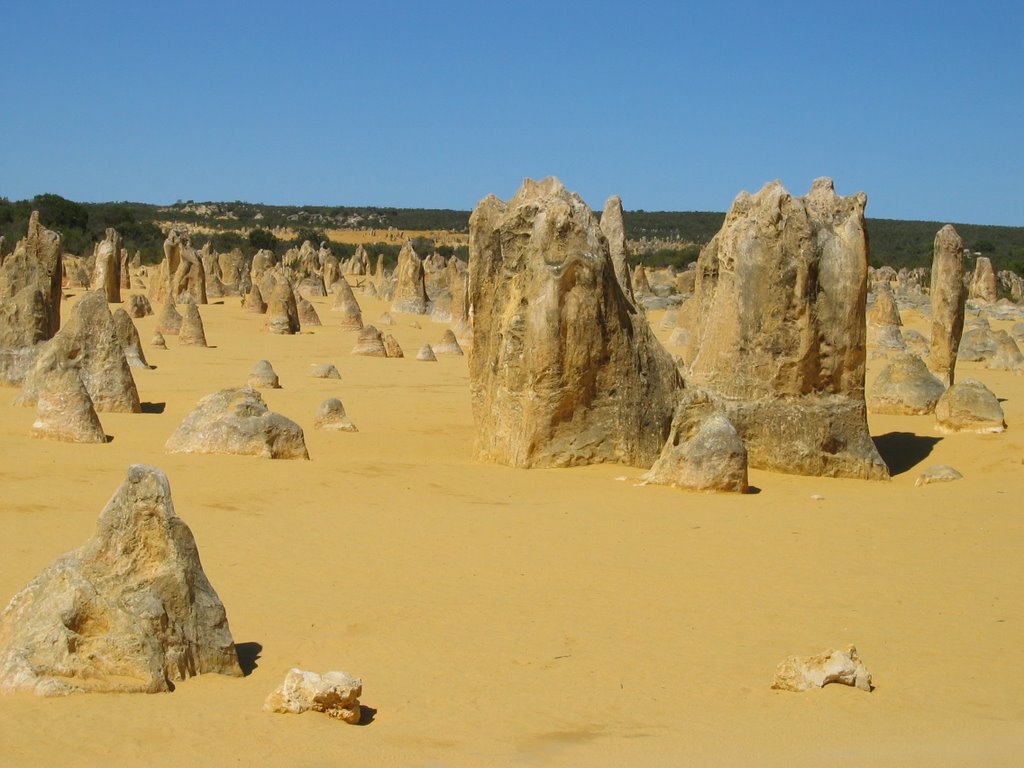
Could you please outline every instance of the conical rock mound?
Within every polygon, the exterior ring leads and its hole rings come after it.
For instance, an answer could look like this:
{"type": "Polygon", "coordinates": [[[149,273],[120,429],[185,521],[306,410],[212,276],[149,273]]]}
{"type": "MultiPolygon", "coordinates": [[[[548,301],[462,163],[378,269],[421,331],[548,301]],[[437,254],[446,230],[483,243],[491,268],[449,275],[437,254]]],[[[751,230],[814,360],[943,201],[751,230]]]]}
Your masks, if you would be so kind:
{"type": "Polygon", "coordinates": [[[185,309],[178,335],[179,344],[183,346],[192,346],[207,347],[204,325],[198,307],[194,302],[189,301],[185,305],[185,309]]]}
{"type": "Polygon", "coordinates": [[[107,439],[90,397],[76,369],[53,360],[51,355],[50,369],[45,377],[36,403],[37,417],[30,430],[31,437],[77,443],[106,443],[107,439]]]}

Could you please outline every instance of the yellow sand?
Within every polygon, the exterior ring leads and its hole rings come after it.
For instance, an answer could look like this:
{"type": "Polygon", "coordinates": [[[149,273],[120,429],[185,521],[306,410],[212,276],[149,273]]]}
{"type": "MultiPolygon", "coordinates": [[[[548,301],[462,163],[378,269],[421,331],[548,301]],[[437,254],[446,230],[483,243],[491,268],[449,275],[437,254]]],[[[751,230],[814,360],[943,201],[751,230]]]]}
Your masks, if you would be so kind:
{"type": "MultiPolygon", "coordinates": [[[[325,325],[291,338],[261,333],[262,317],[244,313],[235,297],[201,308],[211,349],[149,347],[155,318],[137,321],[153,370],[134,371],[142,399],[163,412],[100,417],[113,442],[105,446],[57,444],[28,437],[35,411],[11,406],[14,390],[0,391],[1,605],[61,553],[82,543],[131,462],[152,463],[168,472],[177,511],[195,533],[206,572],[226,607],[236,643],[262,646],[254,671],[243,679],[209,675],[183,682],[169,695],[0,696],[0,765],[545,766],[854,766],[1019,765],[1024,747],[1024,595],[1024,378],[962,364],[959,376],[976,375],[1002,397],[1010,430],[1000,435],[937,435],[931,417],[871,417],[871,428],[898,472],[890,483],[750,473],[756,495],[712,495],[637,485],[640,469],[616,466],[526,471],[474,464],[466,359],[414,360],[421,343],[439,340],[445,327],[399,313],[392,331],[407,354],[399,360],[351,357],[355,334],[333,328],[329,299],[314,299],[325,325]],[[164,455],[164,442],[202,395],[244,382],[251,365],[263,357],[274,363],[284,389],[263,391],[269,405],[305,427],[310,462],[225,456],[164,455]],[[261,712],[262,701],[292,666],[320,672],[338,668],[361,677],[372,723],[354,728],[319,715],[283,716],[261,712]],[[810,654],[847,643],[856,644],[878,687],[870,694],[840,685],[798,695],[768,689],[776,666],[788,654],[810,654]],[[311,428],[317,405],[340,396],[359,433],[327,433],[311,428]],[[916,475],[938,462],[956,466],[966,480],[914,488],[916,475]],[[342,381],[310,378],[314,363],[336,363],[342,381]]],[[[365,321],[373,323],[387,305],[360,295],[365,321]]],[[[870,362],[869,385],[881,366],[870,362]]]]}

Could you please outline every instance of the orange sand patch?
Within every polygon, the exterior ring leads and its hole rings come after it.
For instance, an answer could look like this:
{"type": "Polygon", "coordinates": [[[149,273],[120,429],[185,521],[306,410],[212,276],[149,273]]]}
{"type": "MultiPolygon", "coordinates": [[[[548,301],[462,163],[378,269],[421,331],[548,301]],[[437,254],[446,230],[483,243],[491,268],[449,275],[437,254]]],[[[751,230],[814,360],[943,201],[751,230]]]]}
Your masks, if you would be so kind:
{"type": "MultiPolygon", "coordinates": [[[[415,361],[420,344],[440,339],[445,326],[395,312],[404,360],[350,357],[356,333],[334,327],[329,298],[313,300],[325,326],[294,337],[268,335],[235,297],[201,308],[211,349],[150,347],[154,317],[137,322],[153,370],[134,371],[142,399],[157,413],[101,415],[110,445],[68,445],[29,438],[34,411],[9,405],[15,391],[0,392],[0,563],[0,605],[57,556],[84,541],[130,463],[152,463],[168,472],[177,511],[194,531],[206,572],[225,603],[236,643],[262,646],[254,671],[242,680],[211,675],[183,682],[169,695],[0,696],[0,765],[224,765],[853,766],[1018,765],[1024,745],[1024,657],[1017,648],[1024,633],[1024,522],[1024,377],[961,364],[957,375],[981,378],[1002,398],[1010,431],[999,435],[938,435],[930,417],[871,417],[871,428],[897,472],[890,483],[750,473],[759,493],[738,497],[637,486],[642,469],[609,465],[575,469],[525,471],[474,463],[466,358],[415,361]],[[253,362],[271,360],[284,389],[263,391],[269,405],[305,427],[311,461],[269,461],[250,457],[166,455],[162,445],[203,394],[244,383],[253,362]],[[262,713],[261,704],[293,665],[320,672],[340,668],[364,679],[363,705],[377,711],[366,727],[345,726],[318,715],[285,716],[262,713]],[[872,694],[837,685],[803,695],[769,690],[775,666],[785,657],[853,642],[878,686],[872,694]],[[339,396],[359,433],[327,433],[311,429],[317,405],[339,396]],[[936,463],[950,463],[966,476],[959,482],[915,488],[916,474],[936,463]],[[336,363],[342,381],[310,378],[313,365],[336,363]]],[[[359,294],[365,321],[372,323],[388,305],[359,294]]],[[[883,362],[870,361],[869,387],[883,362]]]]}

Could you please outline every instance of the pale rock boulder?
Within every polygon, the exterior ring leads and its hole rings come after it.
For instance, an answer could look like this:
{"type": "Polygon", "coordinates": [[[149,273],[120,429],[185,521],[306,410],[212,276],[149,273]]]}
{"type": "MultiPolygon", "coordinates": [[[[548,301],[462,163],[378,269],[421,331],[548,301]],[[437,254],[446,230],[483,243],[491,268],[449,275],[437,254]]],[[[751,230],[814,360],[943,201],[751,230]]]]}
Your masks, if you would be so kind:
{"type": "Polygon", "coordinates": [[[268,302],[266,329],[270,332],[276,334],[290,335],[298,333],[301,329],[296,300],[291,284],[285,279],[276,284],[268,302]]]}
{"type": "Polygon", "coordinates": [[[984,326],[980,325],[970,328],[963,334],[958,346],[957,355],[958,360],[970,362],[978,362],[987,360],[996,354],[998,346],[996,337],[986,324],[984,326]]]}
{"type": "Polygon", "coordinates": [[[930,350],[928,363],[930,368],[948,388],[955,380],[955,366],[964,326],[964,309],[966,294],[963,277],[964,267],[963,242],[953,226],[947,225],[939,230],[934,239],[930,288],[931,320],[930,350]]]}
{"type": "Polygon", "coordinates": [[[131,318],[139,319],[154,314],[150,301],[145,295],[139,294],[131,294],[128,298],[125,309],[131,318]]]}
{"type": "Polygon", "coordinates": [[[404,353],[398,341],[391,333],[387,334],[384,334],[383,340],[387,357],[392,358],[404,358],[404,353]]]}
{"type": "Polygon", "coordinates": [[[999,330],[992,334],[995,344],[995,350],[987,362],[986,367],[993,370],[1024,371],[1024,358],[1019,347],[1010,334],[1003,330],[999,330]]]}
{"type": "Polygon", "coordinates": [[[109,227],[105,232],[105,239],[96,246],[94,254],[94,264],[90,286],[90,290],[104,292],[108,303],[120,303],[122,249],[121,238],[115,229],[109,227]]]}
{"type": "Polygon", "coordinates": [[[416,358],[419,361],[431,361],[436,362],[437,358],[432,347],[429,343],[425,343],[418,352],[416,358]]]}
{"type": "Polygon", "coordinates": [[[127,362],[130,367],[148,369],[152,367],[147,362],[143,351],[140,337],[137,329],[128,312],[122,307],[114,311],[112,315],[119,340],[127,362]]]}
{"type": "Polygon", "coordinates": [[[351,352],[352,355],[378,357],[387,357],[387,352],[382,333],[373,325],[368,325],[360,330],[357,340],[351,352]]]}
{"type": "Polygon", "coordinates": [[[643,482],[673,486],[686,489],[745,493],[748,489],[747,452],[739,435],[726,416],[713,410],[713,403],[701,393],[687,391],[681,399],[673,420],[671,431],[661,454],[645,477],[643,482]]]}
{"type": "MultiPolygon", "coordinates": [[[[119,331],[104,294],[98,291],[90,291],[83,294],[71,309],[62,328],[43,348],[57,360],[76,366],[97,411],[135,413],[141,412],[141,404],[137,388],[124,352],[119,331]]],[[[37,364],[27,373],[16,403],[23,405],[34,405],[50,368],[41,351],[37,364]]]]}
{"type": "Polygon", "coordinates": [[[314,428],[321,430],[354,432],[358,431],[347,416],[343,403],[337,398],[329,398],[319,406],[314,418],[314,428]]]}
{"type": "Polygon", "coordinates": [[[927,469],[918,476],[915,481],[915,486],[918,487],[929,484],[949,482],[963,479],[963,475],[959,471],[952,467],[947,465],[936,465],[927,469]]]}
{"type": "Polygon", "coordinates": [[[263,707],[265,711],[286,714],[297,714],[308,711],[321,712],[332,718],[351,724],[359,724],[361,717],[361,708],[358,697],[362,695],[362,681],[343,672],[331,671],[321,675],[293,667],[287,674],[283,683],[268,696],[263,707]]]}
{"type": "Polygon", "coordinates": [[[909,329],[901,332],[906,350],[914,353],[923,358],[929,355],[930,343],[928,339],[921,333],[913,329],[909,329]]]}
{"type": "Polygon", "coordinates": [[[771,688],[781,690],[799,692],[819,688],[831,683],[836,683],[851,686],[869,692],[873,689],[871,675],[859,657],[857,650],[852,644],[842,649],[830,649],[816,655],[807,657],[791,656],[779,664],[771,688]]]}
{"type": "Polygon", "coordinates": [[[241,677],[242,673],[223,605],[203,570],[195,540],[187,524],[175,514],[167,477],[159,469],[143,465],[131,465],[126,478],[100,514],[94,536],[82,546],[57,559],[13,598],[0,617],[0,692],[26,691],[42,695],[61,695],[78,692],[157,692],[173,690],[175,682],[209,672],[241,677]]]}
{"type": "Polygon", "coordinates": [[[303,431],[295,422],[279,414],[270,411],[259,393],[251,387],[225,389],[202,398],[166,443],[165,450],[169,453],[184,453],[250,455],[273,459],[309,459],[303,431]]]}
{"type": "Polygon", "coordinates": [[[36,405],[37,417],[30,430],[31,437],[77,443],[106,443],[107,438],[88,393],[76,368],[57,359],[51,353],[46,363],[48,370],[39,392],[36,405]]]}
{"type": "Polygon", "coordinates": [[[432,346],[435,354],[459,356],[462,356],[464,353],[454,333],[451,329],[447,329],[444,333],[441,340],[432,346]]]}
{"type": "Polygon", "coordinates": [[[975,270],[972,277],[968,294],[968,298],[991,303],[998,301],[998,280],[991,261],[988,257],[979,256],[976,261],[975,270]]]}
{"type": "Polygon", "coordinates": [[[625,295],[631,302],[634,300],[632,279],[627,261],[627,242],[621,198],[617,195],[612,195],[606,202],[600,220],[601,231],[607,240],[614,273],[619,284],[625,295]]]}
{"type": "Polygon", "coordinates": [[[339,313],[339,326],[343,329],[359,330],[363,328],[361,307],[356,299],[349,283],[343,278],[334,285],[334,301],[331,308],[332,313],[339,313]]]}
{"type": "Polygon", "coordinates": [[[340,380],[342,378],[340,372],[334,364],[327,363],[315,366],[311,374],[312,377],[319,378],[340,380]]]}
{"type": "Polygon", "coordinates": [[[878,375],[873,385],[867,402],[869,412],[879,414],[920,415],[933,413],[937,402],[946,389],[940,380],[929,371],[927,366],[921,358],[914,353],[904,352],[895,357],[878,375]]]}
{"type": "Polygon", "coordinates": [[[313,304],[305,298],[300,298],[297,302],[297,310],[299,319],[300,327],[318,327],[322,326],[321,320],[313,304]]]}
{"type": "Polygon", "coordinates": [[[185,309],[178,335],[179,344],[185,346],[208,347],[204,325],[197,305],[193,301],[189,301],[184,304],[185,309]]]}
{"type": "Polygon", "coordinates": [[[254,388],[269,388],[274,389],[281,388],[279,377],[268,360],[260,360],[255,364],[248,374],[247,385],[254,388]]]}
{"type": "Polygon", "coordinates": [[[182,316],[173,302],[166,302],[163,307],[156,321],[156,330],[167,335],[177,335],[180,331],[183,320],[182,316]]]}
{"type": "Polygon", "coordinates": [[[160,331],[155,331],[150,343],[154,347],[158,349],[167,349],[165,337],[163,335],[160,331]]]}
{"type": "Polygon", "coordinates": [[[519,467],[549,467],[614,462],[650,468],[668,436],[681,379],[670,356],[655,338],[644,317],[636,311],[619,286],[605,238],[590,206],[551,176],[541,181],[527,180],[508,203],[492,195],[479,202],[470,219],[470,304],[473,308],[472,343],[469,364],[472,403],[476,432],[475,454],[479,460],[519,467]]]}
{"type": "Polygon", "coordinates": [[[731,207],[721,230],[703,249],[698,261],[694,301],[696,325],[689,345],[695,352],[687,377],[687,384],[708,391],[721,405],[745,443],[751,467],[798,474],[883,479],[890,475],[870,436],[867,425],[864,391],[868,246],[864,219],[866,195],[838,196],[830,179],[817,179],[806,197],[793,197],[777,182],[768,183],[758,194],[740,193],[731,207]]]}
{"type": "Polygon", "coordinates": [[[998,399],[982,382],[972,379],[964,379],[950,387],[939,399],[935,407],[936,425],[939,431],[945,433],[973,432],[978,433],[992,433],[1001,432],[1006,429],[1004,413],[998,399]]]}
{"type": "Polygon", "coordinates": [[[415,314],[427,314],[429,301],[427,294],[423,261],[414,249],[411,241],[407,240],[399,253],[397,266],[395,272],[395,286],[391,311],[415,314]]]}

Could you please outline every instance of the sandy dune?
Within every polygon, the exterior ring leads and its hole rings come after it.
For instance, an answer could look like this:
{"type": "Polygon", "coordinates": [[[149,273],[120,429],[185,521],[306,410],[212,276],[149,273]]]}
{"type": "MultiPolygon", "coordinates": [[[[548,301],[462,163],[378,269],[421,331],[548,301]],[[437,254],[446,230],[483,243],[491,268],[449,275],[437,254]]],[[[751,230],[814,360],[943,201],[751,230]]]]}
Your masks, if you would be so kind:
{"type": "MultiPolygon", "coordinates": [[[[332,328],[331,298],[313,300],[325,326],[295,337],[269,336],[235,298],[201,308],[211,349],[149,347],[155,318],[136,321],[153,370],[133,370],[147,414],[101,414],[109,445],[70,445],[30,439],[34,410],[10,406],[15,390],[0,391],[1,605],[59,554],[83,542],[131,463],[152,463],[168,472],[178,514],[193,528],[207,574],[226,606],[235,639],[256,667],[243,680],[209,675],[183,682],[169,695],[0,696],[0,765],[209,765],[353,766],[1019,765],[1024,747],[1024,657],[1018,647],[1024,632],[1024,377],[962,363],[957,376],[982,378],[1002,399],[1010,429],[1005,434],[940,436],[929,417],[871,417],[871,429],[895,474],[891,482],[820,479],[751,471],[752,496],[710,495],[636,485],[642,469],[617,466],[525,471],[474,464],[466,359],[414,360],[420,345],[440,339],[445,326],[398,313],[392,331],[408,355],[400,360],[350,357],[356,333],[332,328]],[[271,360],[284,388],[262,392],[269,405],[305,427],[311,461],[271,461],[245,457],[164,455],[163,444],[201,395],[241,383],[260,358],[271,360]],[[282,716],[261,712],[262,701],[293,665],[320,672],[338,668],[362,677],[369,724],[353,728],[318,715],[282,716]],[[837,685],[802,695],[769,690],[775,666],[787,655],[813,653],[846,643],[855,643],[877,686],[873,694],[837,685]],[[315,408],[331,395],[341,398],[359,433],[313,431],[315,408]],[[965,480],[915,488],[917,473],[938,462],[956,466],[965,480]],[[336,363],[342,381],[311,378],[314,364],[336,363]]],[[[359,294],[365,322],[374,322],[387,305],[359,294]]],[[[870,361],[869,387],[883,362],[870,361]]]]}

